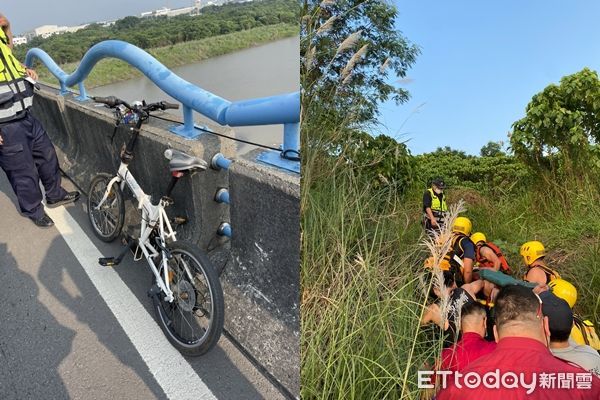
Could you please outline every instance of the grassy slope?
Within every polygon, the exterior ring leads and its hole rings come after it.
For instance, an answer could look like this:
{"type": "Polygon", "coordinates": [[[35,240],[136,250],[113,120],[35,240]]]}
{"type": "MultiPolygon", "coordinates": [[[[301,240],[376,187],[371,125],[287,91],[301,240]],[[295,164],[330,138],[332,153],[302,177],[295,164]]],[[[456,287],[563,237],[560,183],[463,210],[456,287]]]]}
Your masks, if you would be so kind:
{"type": "Polygon", "coordinates": [[[439,343],[419,334],[418,323],[423,301],[416,276],[422,257],[421,248],[416,244],[421,230],[410,210],[419,206],[417,202],[403,203],[391,192],[383,191],[375,194],[360,186],[344,172],[335,171],[330,178],[303,188],[303,257],[301,275],[303,292],[302,311],[303,330],[302,345],[302,399],[379,399],[416,398],[415,384],[417,366],[423,365],[440,350],[439,343]]]}
{"type": "MultiPolygon", "coordinates": [[[[303,174],[303,258],[301,275],[303,291],[302,316],[303,326],[302,349],[302,397],[308,399],[418,399],[420,394],[416,387],[417,371],[432,362],[441,349],[434,330],[419,330],[418,322],[425,300],[419,287],[417,276],[425,253],[418,243],[421,232],[419,224],[422,188],[414,189],[405,197],[399,198],[388,191],[370,192],[343,170],[320,164],[307,154],[303,174]],[[314,171],[328,171],[317,178],[314,171]]],[[[590,185],[562,182],[553,187],[535,188],[524,187],[520,193],[504,196],[487,196],[469,189],[454,188],[448,192],[451,202],[463,197],[476,230],[481,230],[502,247],[520,277],[523,270],[518,250],[523,242],[534,239],[543,240],[550,252],[547,260],[578,287],[580,295],[576,310],[595,321],[597,327],[600,322],[600,239],[597,234],[600,229],[600,194],[590,185]]]]}
{"type": "MultiPolygon", "coordinates": [[[[148,52],[169,68],[180,66],[200,61],[209,58],[229,53],[299,34],[298,25],[278,24],[208,38],[200,40],[181,43],[171,46],[153,49],[148,52]]],[[[86,88],[91,88],[129,79],[143,75],[139,71],[123,61],[115,59],[105,59],[98,62],[85,81],[86,88]]],[[[58,85],[58,80],[41,64],[37,69],[41,81],[58,85]]],[[[70,73],[74,71],[78,64],[70,63],[61,66],[65,72],[70,73]]]]}
{"type": "Polygon", "coordinates": [[[548,250],[547,262],[566,279],[573,283],[578,289],[578,300],[574,310],[595,322],[596,326],[600,326],[600,238],[597,234],[600,230],[600,195],[594,185],[564,181],[559,184],[551,181],[549,186],[530,189],[522,189],[521,194],[505,197],[486,197],[476,192],[457,189],[451,193],[453,198],[462,197],[468,198],[469,213],[474,223],[474,229],[482,231],[506,252],[511,265],[517,266],[518,278],[522,277],[525,267],[518,252],[521,244],[529,240],[541,240],[548,250]]]}

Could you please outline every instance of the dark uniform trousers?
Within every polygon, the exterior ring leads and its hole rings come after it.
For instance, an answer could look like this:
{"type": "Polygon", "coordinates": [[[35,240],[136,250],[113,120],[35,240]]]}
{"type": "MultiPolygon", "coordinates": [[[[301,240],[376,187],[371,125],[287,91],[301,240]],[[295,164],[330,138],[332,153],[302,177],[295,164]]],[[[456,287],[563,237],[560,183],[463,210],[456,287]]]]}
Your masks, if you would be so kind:
{"type": "Polygon", "coordinates": [[[39,184],[40,179],[46,192],[46,198],[52,201],[61,200],[67,193],[61,186],[61,177],[55,150],[42,124],[26,110],[26,116],[20,119],[0,124],[0,134],[3,140],[3,145],[0,145],[0,166],[5,172],[17,197],[22,214],[31,218],[41,218],[44,214],[42,202],[43,196],[39,184]]]}

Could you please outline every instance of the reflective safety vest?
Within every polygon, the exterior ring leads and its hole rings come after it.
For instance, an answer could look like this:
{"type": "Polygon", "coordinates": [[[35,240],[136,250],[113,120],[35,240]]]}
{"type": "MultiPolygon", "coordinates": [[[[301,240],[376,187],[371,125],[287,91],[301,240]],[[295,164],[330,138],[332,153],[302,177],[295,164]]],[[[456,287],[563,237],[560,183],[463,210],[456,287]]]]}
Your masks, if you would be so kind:
{"type": "Polygon", "coordinates": [[[528,273],[530,269],[537,267],[542,269],[546,275],[546,283],[548,283],[553,280],[555,279],[559,279],[561,278],[558,272],[548,267],[541,265],[532,265],[527,271],[523,277],[523,280],[527,281],[526,278],[528,273]]]}
{"type": "Polygon", "coordinates": [[[577,344],[582,345],[588,345],[595,349],[595,350],[600,351],[600,339],[596,331],[592,322],[588,320],[584,320],[580,315],[574,314],[574,323],[571,332],[571,337],[577,344]]]}
{"type": "MultiPolygon", "coordinates": [[[[434,216],[438,222],[442,222],[448,209],[444,196],[442,194],[442,200],[439,199],[433,190],[433,189],[429,188],[428,190],[431,196],[432,200],[431,210],[434,216]]],[[[426,219],[427,217],[426,213],[425,215],[426,219]]]]}
{"type": "Polygon", "coordinates": [[[449,270],[453,273],[457,286],[461,287],[464,283],[463,270],[463,261],[464,255],[463,240],[467,240],[471,241],[469,237],[461,233],[453,233],[452,243],[450,248],[444,257],[444,262],[450,266],[449,270]]]}
{"type": "MultiPolygon", "coordinates": [[[[452,271],[453,275],[458,272],[462,275],[463,263],[462,257],[464,254],[464,250],[462,244],[462,240],[469,237],[462,234],[455,234],[452,239],[450,248],[444,257],[439,262],[439,266],[442,271],[452,271]]],[[[425,260],[424,267],[429,268],[434,268],[434,257],[432,256],[425,260]]]]}
{"type": "Polygon", "coordinates": [[[27,109],[33,105],[33,84],[26,80],[26,70],[14,56],[11,49],[8,46],[8,40],[2,29],[0,29],[0,123],[11,121],[23,117],[27,109]]]}

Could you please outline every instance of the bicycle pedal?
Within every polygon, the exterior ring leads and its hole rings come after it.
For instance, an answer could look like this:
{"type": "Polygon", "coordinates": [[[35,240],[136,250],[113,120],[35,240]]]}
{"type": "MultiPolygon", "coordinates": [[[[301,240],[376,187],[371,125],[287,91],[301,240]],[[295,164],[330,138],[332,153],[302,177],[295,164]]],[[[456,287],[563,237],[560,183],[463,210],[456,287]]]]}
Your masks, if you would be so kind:
{"type": "Polygon", "coordinates": [[[99,258],[99,260],[98,261],[101,266],[111,267],[117,265],[118,265],[118,263],[115,259],[114,257],[107,257],[105,258],[99,258]]]}
{"type": "Polygon", "coordinates": [[[158,285],[154,284],[148,291],[147,293],[148,297],[156,297],[161,291],[160,287],[158,285]]]}

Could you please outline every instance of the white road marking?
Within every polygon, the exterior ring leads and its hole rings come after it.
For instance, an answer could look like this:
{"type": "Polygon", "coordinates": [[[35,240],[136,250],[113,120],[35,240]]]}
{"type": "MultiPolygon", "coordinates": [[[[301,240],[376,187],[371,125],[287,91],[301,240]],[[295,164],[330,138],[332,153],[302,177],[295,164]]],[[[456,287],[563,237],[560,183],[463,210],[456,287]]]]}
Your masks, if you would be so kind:
{"type": "Polygon", "coordinates": [[[202,400],[217,399],[179,352],[170,344],[157,324],[113,269],[99,266],[98,258],[103,256],[81,228],[63,206],[52,209],[46,208],[46,212],[54,221],[56,227],[98,291],[137,350],[168,398],[176,400],[202,400]]]}

